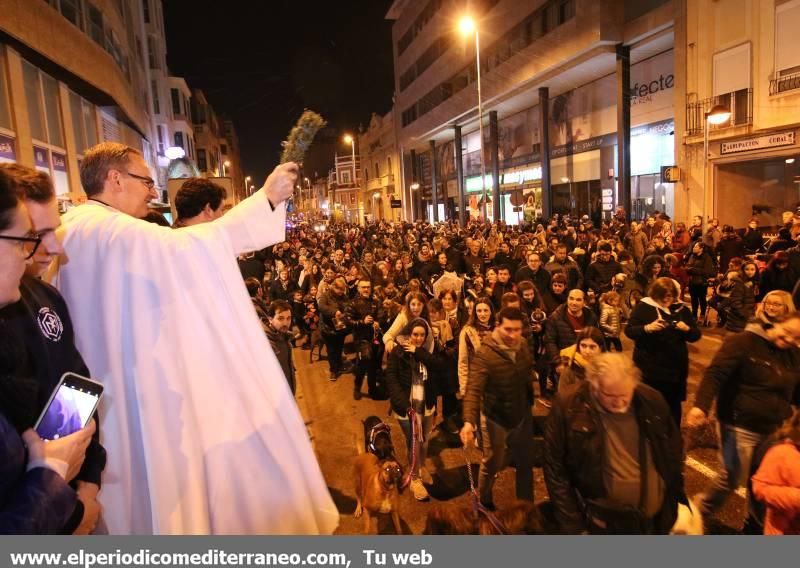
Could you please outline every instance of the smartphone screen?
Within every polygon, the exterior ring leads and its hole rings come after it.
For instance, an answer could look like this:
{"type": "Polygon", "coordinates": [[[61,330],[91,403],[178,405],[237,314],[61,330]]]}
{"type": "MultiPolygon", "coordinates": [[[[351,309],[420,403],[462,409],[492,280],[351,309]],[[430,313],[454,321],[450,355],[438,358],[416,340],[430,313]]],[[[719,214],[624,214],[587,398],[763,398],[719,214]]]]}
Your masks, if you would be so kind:
{"type": "Polygon", "coordinates": [[[46,440],[55,440],[73,433],[81,429],[87,425],[97,407],[103,388],[99,383],[72,373],[65,373],[53,393],[36,426],[36,430],[40,437],[46,440]]]}

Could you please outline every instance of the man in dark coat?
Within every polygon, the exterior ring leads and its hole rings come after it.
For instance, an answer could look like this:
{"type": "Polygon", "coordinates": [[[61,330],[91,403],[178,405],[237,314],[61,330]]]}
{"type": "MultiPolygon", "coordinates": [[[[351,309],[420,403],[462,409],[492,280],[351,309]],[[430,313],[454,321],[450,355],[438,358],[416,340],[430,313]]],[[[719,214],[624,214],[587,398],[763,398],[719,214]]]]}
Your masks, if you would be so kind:
{"type": "Polygon", "coordinates": [[[522,312],[515,308],[505,308],[498,313],[496,329],[483,342],[472,362],[464,399],[463,412],[464,425],[461,431],[461,439],[465,446],[474,442],[476,429],[481,427],[483,454],[479,477],[480,502],[487,508],[494,509],[492,490],[496,474],[513,458],[516,469],[516,495],[518,499],[533,501],[532,445],[533,437],[531,406],[532,402],[533,360],[521,333],[527,320],[522,312]]]}
{"type": "Polygon", "coordinates": [[[548,361],[552,363],[560,362],[560,350],[575,344],[577,335],[581,331],[586,327],[597,327],[598,323],[597,317],[593,311],[585,306],[585,295],[583,291],[578,289],[573,289],[568,294],[567,303],[556,308],[547,321],[545,327],[545,349],[548,361]]]}
{"type": "Polygon", "coordinates": [[[617,274],[623,272],[622,266],[617,261],[612,258],[612,246],[608,243],[603,243],[598,250],[596,260],[589,265],[586,272],[586,283],[587,289],[593,289],[598,296],[601,294],[610,290],[612,278],[617,274]]]}
{"type": "Polygon", "coordinates": [[[283,300],[275,300],[270,303],[266,313],[268,324],[265,331],[287,381],[293,394],[296,392],[296,380],[295,369],[293,364],[290,328],[292,324],[292,313],[290,304],[283,300]]]}
{"type": "Polygon", "coordinates": [[[544,473],[549,495],[561,530],[567,534],[668,534],[677,517],[678,502],[686,501],[683,487],[682,466],[683,460],[680,430],[671,419],[669,409],[658,391],[640,383],[638,370],[624,354],[605,353],[596,356],[589,365],[586,377],[573,392],[561,394],[556,398],[546,424],[544,473]]]}
{"type": "Polygon", "coordinates": [[[382,335],[379,324],[383,314],[382,304],[372,296],[372,287],[369,279],[363,278],[357,282],[357,296],[348,305],[345,311],[346,319],[353,324],[353,338],[356,354],[355,378],[353,395],[355,400],[361,400],[361,389],[365,375],[368,382],[368,392],[371,398],[376,398],[380,397],[378,379],[383,352],[382,335]]]}
{"type": "Polygon", "coordinates": [[[531,281],[536,287],[539,294],[545,294],[550,288],[551,274],[544,268],[541,254],[537,252],[530,252],[527,257],[527,265],[518,269],[515,278],[515,282],[519,283],[526,280],[531,281]]]}

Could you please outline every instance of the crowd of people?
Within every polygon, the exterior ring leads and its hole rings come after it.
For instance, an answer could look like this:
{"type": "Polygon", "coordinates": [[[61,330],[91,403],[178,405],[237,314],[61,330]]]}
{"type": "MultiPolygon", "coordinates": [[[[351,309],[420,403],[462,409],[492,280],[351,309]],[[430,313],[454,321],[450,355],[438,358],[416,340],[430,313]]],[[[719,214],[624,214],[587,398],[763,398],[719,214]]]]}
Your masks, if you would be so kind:
{"type": "MultiPolygon", "coordinates": [[[[787,214],[776,238],[765,236],[755,218],[741,231],[712,219],[704,230],[700,216],[688,227],[657,212],[638,223],[628,221],[621,210],[598,227],[587,217],[556,216],[546,223],[517,226],[471,221],[465,228],[453,223],[298,223],[282,244],[239,260],[259,311],[274,302],[292,319],[283,328],[287,342],[305,350],[324,342],[331,382],[353,373],[353,397],[387,398],[406,440],[412,467],[410,488],[416,499],[427,500],[431,474],[425,467],[425,451],[433,426],[460,435],[464,445],[478,442],[483,455],[479,478],[481,505],[493,510],[492,486],[497,472],[511,462],[516,466],[516,496],[533,501],[531,408],[536,402],[551,410],[547,421],[545,474],[550,497],[565,532],[668,532],[676,518],[678,502],[688,505],[682,482],[683,450],[681,428],[690,365],[688,344],[699,341],[704,326],[719,326],[724,346],[706,371],[696,401],[684,424],[700,428],[715,401],[720,424],[722,476],[691,506],[712,515],[738,486],[748,484],[754,450],[774,438],[799,401],[800,323],[794,304],[800,273],[800,248],[792,240],[800,231],[800,215],[787,214]],[[633,342],[633,356],[609,353],[622,351],[623,334],[633,342]],[[347,338],[352,336],[354,359],[349,364],[342,352],[347,338]],[[756,379],[747,367],[763,369],[756,379]]],[[[763,530],[763,515],[748,519],[759,530],[763,530]]]]}
{"type": "Polygon", "coordinates": [[[146,209],[154,185],[138,152],[108,143],[86,153],[80,177],[91,202],[68,213],[62,228],[48,176],[17,166],[0,165],[0,331],[2,335],[0,428],[5,451],[0,488],[0,532],[92,532],[102,517],[111,532],[203,533],[252,532],[331,533],[338,517],[311,452],[296,407],[283,419],[296,438],[270,436],[268,422],[287,409],[298,384],[292,349],[324,349],[331,382],[352,374],[353,399],[387,400],[407,442],[412,496],[427,501],[431,474],[426,467],[427,444],[435,426],[479,448],[483,454],[478,482],[481,506],[494,510],[493,484],[498,471],[514,463],[517,499],[533,501],[533,404],[549,409],[545,431],[545,480],[560,528],[566,533],[659,534],[672,530],[680,504],[690,506],[683,485],[684,435],[680,427],[702,428],[715,405],[719,424],[721,474],[695,504],[704,515],[714,514],[737,487],[751,485],[749,524],[766,533],[798,533],[800,476],[800,319],[794,301],[800,287],[800,214],[786,213],[776,238],[766,238],[755,218],[742,230],[696,217],[689,227],[658,212],[631,223],[622,209],[596,227],[592,220],[564,215],[516,226],[472,220],[468,224],[307,222],[297,217],[284,224],[283,200],[291,194],[297,171],[282,166],[271,175],[257,199],[248,199],[224,214],[225,190],[206,179],[189,179],[177,194],[175,227],[146,209]],[[43,445],[30,428],[63,371],[91,375],[118,397],[102,418],[103,446],[94,421],[73,435],[43,445]],[[245,473],[250,466],[286,480],[290,491],[263,499],[256,487],[224,508],[199,494],[232,482],[229,460],[245,473]],[[709,324],[722,327],[723,344],[704,373],[693,407],[683,416],[690,362],[689,347],[709,324]],[[225,421],[225,436],[249,440],[220,451],[220,424],[205,424],[223,403],[244,412],[225,421]],[[270,455],[284,456],[307,475],[291,483],[270,455]],[[56,342],[41,324],[42,310],[57,314],[62,330],[56,342]],[[265,502],[284,511],[279,521],[262,517],[265,502]],[[98,500],[104,467],[115,485],[102,487],[103,515],[98,500]],[[173,480],[137,486],[146,473],[173,480]],[[38,278],[46,271],[55,272],[58,290],[38,278]],[[269,339],[275,358],[264,359],[263,334],[269,339]],[[622,335],[633,341],[633,355],[623,353],[622,335]],[[186,423],[206,433],[186,434],[186,423]],[[345,354],[352,340],[352,362],[345,354]]]}

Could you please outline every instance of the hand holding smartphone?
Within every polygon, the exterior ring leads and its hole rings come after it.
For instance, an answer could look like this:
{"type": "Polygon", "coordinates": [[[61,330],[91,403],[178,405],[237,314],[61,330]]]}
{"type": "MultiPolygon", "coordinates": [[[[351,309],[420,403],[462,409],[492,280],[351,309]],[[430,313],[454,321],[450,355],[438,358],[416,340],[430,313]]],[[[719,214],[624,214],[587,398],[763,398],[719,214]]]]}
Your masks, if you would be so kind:
{"type": "Polygon", "coordinates": [[[77,374],[68,372],[63,375],[54,390],[45,408],[36,424],[35,430],[43,440],[57,440],[74,433],[86,427],[94,414],[103,392],[103,386],[95,381],[77,374]]]}

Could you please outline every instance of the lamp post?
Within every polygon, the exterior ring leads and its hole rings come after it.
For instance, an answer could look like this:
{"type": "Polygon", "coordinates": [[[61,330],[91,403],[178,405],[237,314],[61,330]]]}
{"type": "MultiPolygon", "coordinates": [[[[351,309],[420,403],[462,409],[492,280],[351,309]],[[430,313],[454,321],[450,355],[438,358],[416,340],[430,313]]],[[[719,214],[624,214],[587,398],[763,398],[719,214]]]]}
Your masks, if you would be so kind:
{"type": "Polygon", "coordinates": [[[230,161],[226,160],[223,163],[223,176],[221,177],[227,177],[227,169],[231,166],[230,161]]]}
{"type": "Polygon", "coordinates": [[[709,143],[709,124],[717,125],[722,124],[730,119],[731,113],[730,108],[720,105],[715,105],[708,111],[704,113],[704,172],[703,198],[702,221],[703,230],[705,232],[707,216],[707,201],[708,179],[709,143]]]}
{"type": "MultiPolygon", "coordinates": [[[[480,142],[480,163],[482,196],[482,212],[484,223],[487,219],[487,200],[485,176],[484,141],[483,132],[481,80],[479,31],[473,19],[466,15],[460,20],[459,27],[462,34],[467,37],[474,32],[476,55],[477,83],[478,109],[479,130],[480,142]]],[[[497,208],[497,203],[493,205],[497,208]]]]}
{"type": "Polygon", "coordinates": [[[249,193],[249,183],[251,179],[251,176],[246,176],[244,182],[245,191],[245,195],[248,195],[249,193]]]}
{"type": "Polygon", "coordinates": [[[353,174],[352,185],[353,183],[353,189],[356,193],[357,202],[361,202],[358,195],[360,189],[357,181],[358,169],[356,165],[355,144],[355,138],[349,134],[344,135],[344,142],[351,145],[352,154],[353,174]]]}

